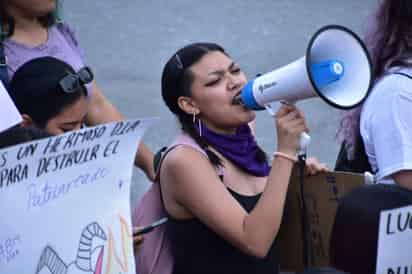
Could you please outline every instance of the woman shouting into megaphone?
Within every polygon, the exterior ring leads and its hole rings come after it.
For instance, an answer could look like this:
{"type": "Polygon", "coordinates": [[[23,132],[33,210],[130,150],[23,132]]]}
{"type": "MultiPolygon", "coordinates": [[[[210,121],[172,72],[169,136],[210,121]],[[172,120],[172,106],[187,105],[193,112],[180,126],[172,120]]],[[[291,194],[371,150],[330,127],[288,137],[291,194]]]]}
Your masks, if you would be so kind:
{"type": "MultiPolygon", "coordinates": [[[[255,119],[255,113],[238,103],[235,99],[247,81],[245,74],[240,68],[219,45],[208,43],[195,43],[182,48],[171,57],[164,68],[162,78],[162,96],[167,106],[177,117],[183,130],[164,155],[159,170],[159,176],[164,207],[168,215],[167,234],[171,241],[171,248],[174,260],[173,273],[278,273],[278,258],[275,239],[280,225],[289,181],[299,145],[301,133],[308,130],[302,113],[293,106],[283,105],[274,117],[277,131],[277,149],[270,164],[261,148],[257,144],[248,124],[255,119]]],[[[326,166],[312,159],[309,163],[309,171],[313,173],[326,170],[326,166]]]]}

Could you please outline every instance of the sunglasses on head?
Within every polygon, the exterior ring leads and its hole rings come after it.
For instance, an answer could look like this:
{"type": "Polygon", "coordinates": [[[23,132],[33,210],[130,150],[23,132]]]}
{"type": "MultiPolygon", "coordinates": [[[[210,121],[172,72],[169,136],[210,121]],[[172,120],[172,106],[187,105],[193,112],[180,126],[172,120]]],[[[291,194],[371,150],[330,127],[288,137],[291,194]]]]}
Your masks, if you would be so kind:
{"type": "Polygon", "coordinates": [[[89,83],[93,81],[94,77],[92,72],[90,68],[89,67],[85,67],[81,69],[76,73],[70,73],[62,78],[59,82],[59,85],[64,92],[68,93],[72,93],[76,91],[84,85],[89,83]]]}

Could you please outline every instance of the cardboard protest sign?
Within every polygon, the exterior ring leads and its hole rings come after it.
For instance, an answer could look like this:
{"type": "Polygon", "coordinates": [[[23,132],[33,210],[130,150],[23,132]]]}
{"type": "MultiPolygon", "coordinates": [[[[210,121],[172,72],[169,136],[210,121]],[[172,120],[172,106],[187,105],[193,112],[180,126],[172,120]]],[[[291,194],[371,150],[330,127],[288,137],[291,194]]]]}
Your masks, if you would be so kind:
{"type": "Polygon", "coordinates": [[[0,82],[0,132],[1,132],[21,122],[22,122],[22,118],[19,112],[14,104],[5,88],[1,81],[0,82]]]}
{"type": "MultiPolygon", "coordinates": [[[[342,196],[355,188],[364,184],[364,175],[344,172],[329,172],[313,176],[305,176],[305,195],[307,203],[307,215],[310,222],[311,230],[311,242],[312,266],[317,267],[324,267],[329,266],[329,241],[339,200],[342,196]]],[[[281,269],[285,271],[303,271],[304,267],[303,262],[303,247],[302,216],[299,179],[297,169],[295,169],[292,175],[288,191],[282,222],[278,236],[281,269]]]]}
{"type": "Polygon", "coordinates": [[[385,210],[380,213],[379,235],[378,242],[378,251],[376,273],[379,274],[383,273],[385,274],[412,273],[412,254],[410,251],[410,247],[412,243],[412,206],[409,206],[391,210],[385,210]]]}
{"type": "Polygon", "coordinates": [[[130,203],[130,185],[133,164],[138,145],[146,129],[153,122],[152,118],[118,122],[85,129],[8,148],[0,151],[0,272],[9,274],[32,273],[36,274],[45,273],[59,274],[86,273],[103,274],[135,273],[131,232],[130,203]]]}

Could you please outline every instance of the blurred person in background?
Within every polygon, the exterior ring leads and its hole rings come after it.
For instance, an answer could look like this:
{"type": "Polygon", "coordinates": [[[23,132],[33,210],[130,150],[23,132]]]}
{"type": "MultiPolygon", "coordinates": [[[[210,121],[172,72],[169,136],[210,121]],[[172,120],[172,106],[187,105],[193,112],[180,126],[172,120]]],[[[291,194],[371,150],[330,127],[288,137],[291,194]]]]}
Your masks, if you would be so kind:
{"type": "MultiPolygon", "coordinates": [[[[3,49],[6,57],[1,61],[7,64],[7,71],[6,75],[2,75],[2,80],[7,86],[8,79],[11,79],[19,67],[32,59],[40,57],[49,56],[59,59],[70,65],[73,69],[77,71],[86,65],[85,57],[71,28],[65,23],[58,23],[55,16],[56,0],[0,0],[0,24],[2,32],[7,35],[2,42],[3,49]]],[[[88,125],[95,125],[125,119],[120,113],[109,101],[104,95],[94,80],[87,87],[88,109],[84,122],[88,125]]],[[[136,157],[135,164],[142,169],[150,180],[154,180],[153,157],[153,153],[141,142],[136,157]]]]}

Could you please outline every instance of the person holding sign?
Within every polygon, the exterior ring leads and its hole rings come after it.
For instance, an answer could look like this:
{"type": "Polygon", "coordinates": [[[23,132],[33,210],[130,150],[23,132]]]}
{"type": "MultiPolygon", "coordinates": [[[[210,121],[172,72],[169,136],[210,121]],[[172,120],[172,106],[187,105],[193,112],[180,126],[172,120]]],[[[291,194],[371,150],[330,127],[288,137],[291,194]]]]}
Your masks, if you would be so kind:
{"type": "MultiPolygon", "coordinates": [[[[4,61],[7,63],[8,77],[11,78],[17,69],[25,63],[32,59],[45,56],[51,56],[60,59],[68,64],[78,71],[85,66],[85,60],[84,55],[71,28],[66,23],[58,23],[54,15],[56,4],[56,0],[10,0],[8,1],[0,1],[0,25],[3,32],[7,34],[7,38],[2,43],[6,57],[4,61]]],[[[124,118],[120,113],[108,100],[94,81],[87,86],[88,110],[85,120],[86,124],[91,125],[95,125],[115,121],[123,120],[124,118]]],[[[153,153],[141,142],[135,160],[135,164],[143,170],[149,179],[154,180],[153,159],[153,153]]]]}
{"type": "MultiPolygon", "coordinates": [[[[233,101],[247,81],[245,75],[240,68],[219,45],[208,43],[195,43],[182,48],[171,57],[164,68],[162,78],[162,96],[168,108],[180,121],[183,132],[169,148],[162,160],[159,173],[162,198],[169,220],[166,226],[174,260],[173,273],[239,273],[278,273],[278,257],[275,240],[281,221],[290,176],[295,161],[301,133],[307,129],[303,114],[293,106],[283,105],[275,116],[278,138],[278,149],[269,165],[264,153],[257,144],[248,124],[255,119],[255,113],[233,101]]],[[[309,167],[311,173],[326,170],[326,167],[313,160],[309,167]]]]}
{"type": "Polygon", "coordinates": [[[43,130],[52,135],[57,135],[70,131],[80,129],[85,120],[88,110],[88,105],[86,84],[90,83],[93,79],[93,75],[90,69],[85,67],[76,72],[72,67],[62,61],[52,57],[43,57],[34,59],[25,64],[18,69],[11,81],[10,86],[10,93],[12,98],[23,117],[22,125],[26,127],[33,126],[43,130]]]}
{"type": "MultiPolygon", "coordinates": [[[[15,128],[3,133],[0,138],[2,142],[1,146],[17,144],[19,139],[27,139],[31,136],[24,137],[34,131],[32,139],[48,136],[45,134],[54,135],[58,135],[66,132],[80,129],[84,122],[88,110],[87,89],[86,85],[93,80],[93,75],[91,70],[87,67],[82,68],[77,72],[69,65],[53,57],[42,57],[34,59],[23,65],[17,70],[12,79],[10,85],[10,92],[17,107],[22,114],[23,118],[22,126],[28,129],[27,131],[19,130],[15,128]],[[44,134],[40,136],[34,129],[30,130],[33,127],[43,130],[44,134]],[[19,138],[15,140],[10,140],[11,136],[19,138]]],[[[134,235],[134,243],[135,249],[143,240],[143,235],[134,235]]]]}
{"type": "Polygon", "coordinates": [[[350,152],[354,155],[363,149],[361,144],[355,141],[356,137],[361,135],[368,160],[376,177],[377,181],[385,181],[398,184],[412,190],[412,118],[412,73],[411,64],[412,49],[411,30],[412,20],[412,2],[408,0],[383,0],[380,4],[373,19],[371,30],[366,39],[366,43],[369,48],[374,70],[375,83],[371,93],[361,108],[356,111],[347,114],[342,121],[342,129],[345,133],[345,142],[353,148],[350,152]]]}

